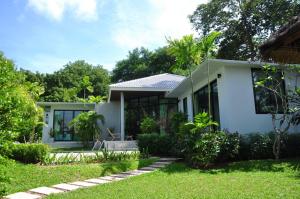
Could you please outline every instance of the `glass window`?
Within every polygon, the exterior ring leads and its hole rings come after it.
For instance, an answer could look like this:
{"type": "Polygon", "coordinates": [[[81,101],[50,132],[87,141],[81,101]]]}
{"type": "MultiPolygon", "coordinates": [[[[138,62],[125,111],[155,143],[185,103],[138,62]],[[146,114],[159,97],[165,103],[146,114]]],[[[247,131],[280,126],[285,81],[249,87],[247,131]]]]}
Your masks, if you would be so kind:
{"type": "Polygon", "coordinates": [[[186,116],[188,114],[187,105],[187,98],[184,98],[183,101],[183,111],[186,116]]]}
{"type": "MultiPolygon", "coordinates": [[[[209,111],[208,92],[208,86],[206,85],[194,93],[195,105],[195,111],[194,115],[195,115],[202,112],[207,112],[209,111]]],[[[218,122],[219,123],[220,123],[219,108],[218,95],[218,91],[217,82],[216,80],[210,83],[210,94],[211,112],[213,120],[218,122]]]]}
{"type": "MultiPolygon", "coordinates": [[[[264,79],[266,79],[266,75],[263,70],[259,69],[252,69],[252,76],[254,92],[255,105],[256,113],[259,114],[265,114],[273,112],[279,112],[277,113],[283,112],[282,104],[282,100],[278,97],[277,96],[278,111],[276,111],[276,98],[272,92],[263,87],[259,86],[255,86],[257,82],[261,81],[264,79]]],[[[281,78],[283,73],[279,72],[275,74],[274,75],[274,76],[280,84],[277,88],[278,88],[278,92],[283,93],[285,93],[285,85],[284,80],[281,78]]],[[[270,85],[265,85],[270,87],[272,82],[271,82],[269,82],[265,83],[270,85]]]]}
{"type": "Polygon", "coordinates": [[[54,113],[54,121],[53,125],[54,133],[54,137],[55,141],[78,141],[79,139],[76,135],[75,137],[73,130],[69,128],[69,124],[74,117],[75,117],[82,112],[84,112],[81,110],[55,110],[54,113]]]}

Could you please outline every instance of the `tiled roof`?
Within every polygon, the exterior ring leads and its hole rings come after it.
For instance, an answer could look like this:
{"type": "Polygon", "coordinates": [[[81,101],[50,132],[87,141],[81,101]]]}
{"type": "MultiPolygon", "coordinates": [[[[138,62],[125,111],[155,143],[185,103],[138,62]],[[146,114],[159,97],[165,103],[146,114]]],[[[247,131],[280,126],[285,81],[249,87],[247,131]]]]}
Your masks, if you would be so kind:
{"type": "Polygon", "coordinates": [[[110,85],[110,88],[146,88],[161,89],[170,90],[175,88],[185,77],[183,76],[172,74],[165,73],[163,74],[155,75],[143,78],[136,79],[128,81],[118,83],[110,85]]]}

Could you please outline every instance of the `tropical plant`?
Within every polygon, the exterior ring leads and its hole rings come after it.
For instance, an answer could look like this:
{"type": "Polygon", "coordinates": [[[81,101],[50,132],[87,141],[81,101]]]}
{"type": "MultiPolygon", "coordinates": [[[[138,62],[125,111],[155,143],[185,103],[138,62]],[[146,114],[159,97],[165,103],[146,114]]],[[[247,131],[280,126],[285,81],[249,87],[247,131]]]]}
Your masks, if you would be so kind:
{"type": "Polygon", "coordinates": [[[100,114],[98,114],[94,111],[90,111],[88,112],[83,112],[76,116],[69,124],[69,125],[80,138],[80,139],[85,147],[89,146],[90,141],[93,141],[97,139],[101,136],[101,129],[98,124],[98,121],[101,121],[102,125],[104,122],[104,116],[100,114]]]}
{"type": "MultiPolygon", "coordinates": [[[[174,40],[168,39],[169,47],[169,53],[175,57],[176,61],[173,67],[172,67],[175,72],[179,70],[182,71],[186,71],[190,81],[192,94],[194,92],[194,88],[192,75],[192,71],[201,63],[205,60],[214,56],[217,47],[215,43],[220,34],[219,32],[213,32],[198,39],[191,35],[186,35],[182,37],[182,38],[178,40],[174,40]]],[[[192,104],[193,112],[195,107],[194,103],[195,99],[193,94],[192,96],[192,104]]],[[[208,76],[208,85],[210,85],[209,78],[209,67],[207,64],[208,76]]],[[[210,101],[210,88],[209,90],[208,100],[210,101]]],[[[209,106],[209,115],[211,112],[209,106]]]]}
{"type": "Polygon", "coordinates": [[[144,134],[146,134],[157,133],[158,129],[158,125],[156,121],[153,118],[149,117],[145,117],[142,121],[140,125],[141,132],[144,134]]]}

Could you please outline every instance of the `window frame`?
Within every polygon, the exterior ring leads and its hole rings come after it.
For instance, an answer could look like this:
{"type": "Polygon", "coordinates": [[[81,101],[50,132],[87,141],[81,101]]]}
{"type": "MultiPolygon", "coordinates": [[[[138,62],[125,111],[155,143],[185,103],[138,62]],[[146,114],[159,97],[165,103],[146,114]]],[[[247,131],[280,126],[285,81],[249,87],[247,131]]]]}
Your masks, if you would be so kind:
{"type": "Polygon", "coordinates": [[[187,97],[186,97],[182,99],[183,107],[183,112],[187,117],[188,113],[188,110],[187,97]]]}
{"type": "MultiPolygon", "coordinates": [[[[257,99],[256,101],[257,94],[255,90],[254,73],[256,71],[262,71],[262,69],[260,68],[251,68],[251,73],[252,85],[254,101],[255,111],[255,113],[260,115],[267,114],[271,114],[271,112],[269,111],[263,111],[261,110],[263,109],[258,107],[257,99]]],[[[282,79],[282,81],[283,93],[286,94],[286,86],[285,79],[282,79]]],[[[283,111],[279,111],[278,114],[283,114],[283,111]]],[[[284,71],[282,71],[283,73],[284,76],[284,71]]]]}
{"type": "MultiPolygon", "coordinates": [[[[52,127],[54,131],[55,127],[55,112],[58,111],[63,111],[63,112],[67,111],[71,111],[73,112],[72,114],[74,120],[75,116],[74,118],[75,114],[76,111],[87,112],[91,110],[86,110],[78,109],[80,110],[68,109],[70,110],[66,109],[68,110],[62,109],[54,109],[53,112],[53,120],[52,124],[53,122],[52,127]]],[[[53,137],[54,141],[57,142],[76,142],[78,141],[74,140],[74,133],[75,133],[73,130],[72,135],[72,139],[70,140],[64,140],[56,139],[55,134],[53,137]]],[[[63,119],[65,118],[63,114],[63,119]]]]}

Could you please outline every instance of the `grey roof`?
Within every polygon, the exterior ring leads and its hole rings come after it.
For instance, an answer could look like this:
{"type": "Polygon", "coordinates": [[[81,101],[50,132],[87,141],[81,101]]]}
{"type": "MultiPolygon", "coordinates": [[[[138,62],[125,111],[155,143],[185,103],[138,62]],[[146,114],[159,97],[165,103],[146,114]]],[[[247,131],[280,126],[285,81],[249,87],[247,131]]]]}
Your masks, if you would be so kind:
{"type": "Polygon", "coordinates": [[[175,88],[185,77],[183,76],[173,74],[165,73],[163,74],[155,75],[147,77],[132,80],[118,83],[114,84],[111,84],[110,87],[111,89],[116,90],[119,88],[143,88],[154,89],[171,90],[175,88]]]}

